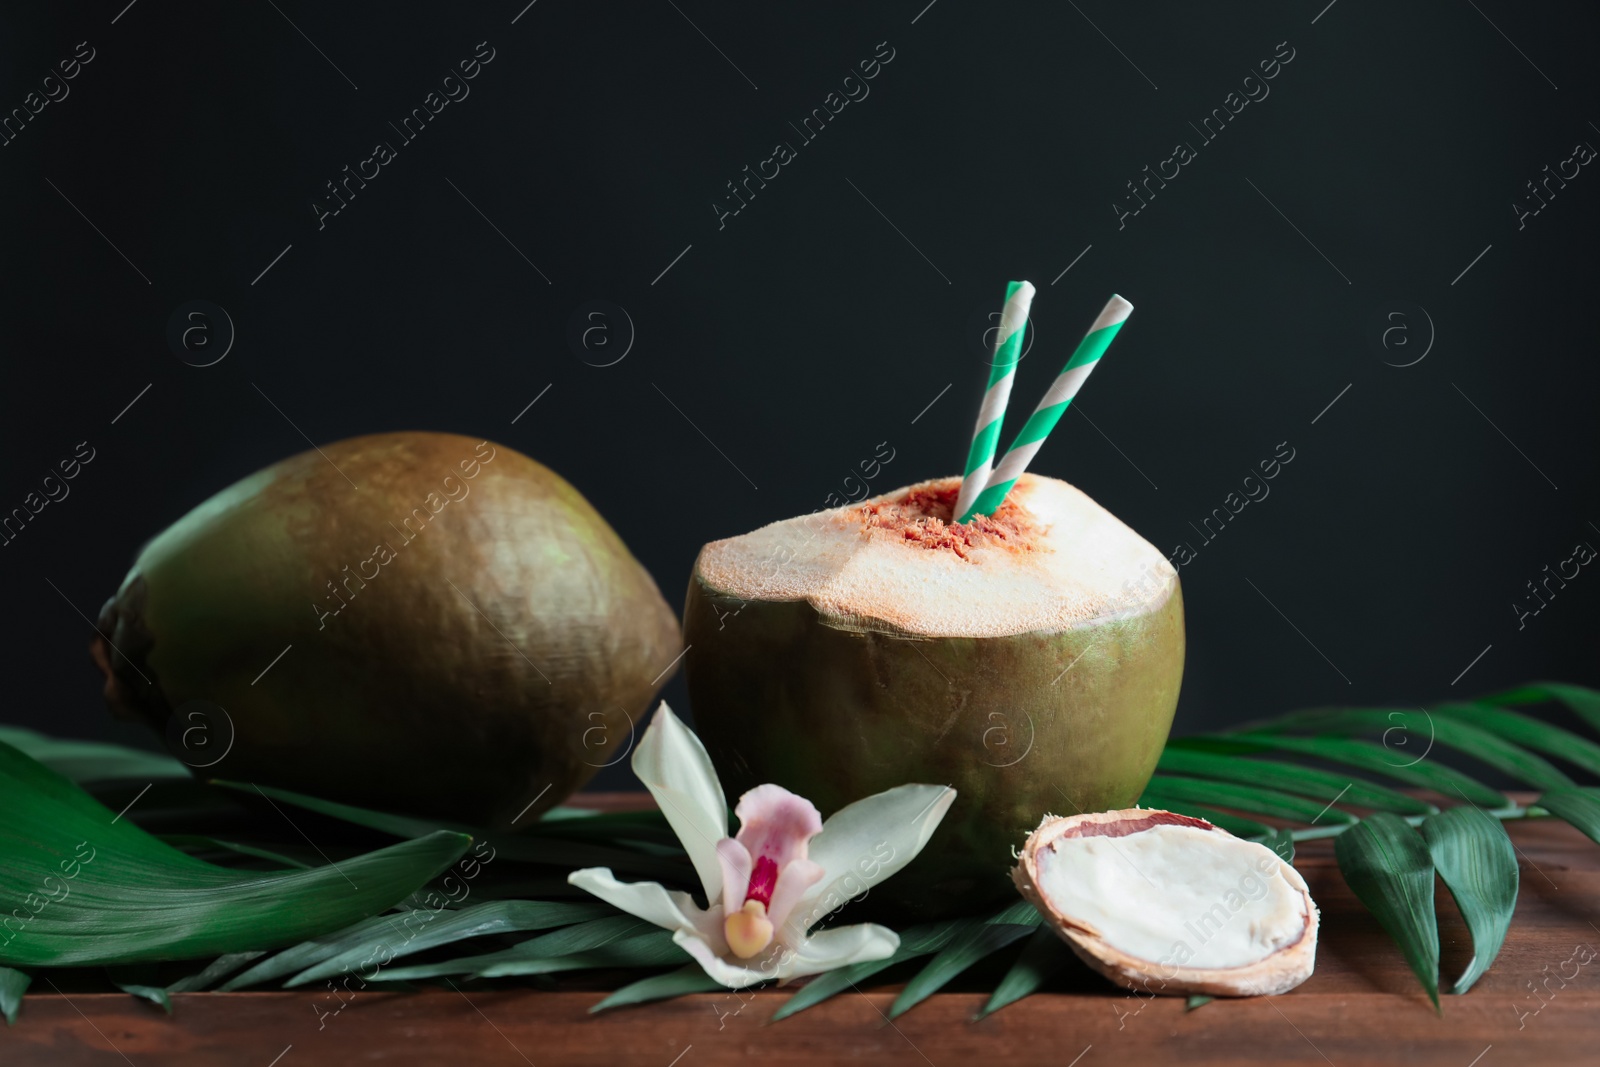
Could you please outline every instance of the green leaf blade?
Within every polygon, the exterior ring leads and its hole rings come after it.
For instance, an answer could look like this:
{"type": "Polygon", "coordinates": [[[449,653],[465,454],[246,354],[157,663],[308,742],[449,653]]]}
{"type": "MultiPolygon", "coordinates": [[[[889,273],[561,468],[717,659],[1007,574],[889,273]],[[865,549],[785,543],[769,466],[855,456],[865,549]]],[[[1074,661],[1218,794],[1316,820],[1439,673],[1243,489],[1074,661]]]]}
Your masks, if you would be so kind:
{"type": "Polygon", "coordinates": [[[0,1014],[4,1015],[8,1026],[15,1024],[20,1011],[25,993],[32,980],[30,975],[22,971],[7,967],[0,966],[0,1014]]]}
{"type": "Polygon", "coordinates": [[[200,971],[180,979],[166,987],[169,993],[196,992],[209,990],[212,986],[248,963],[266,954],[261,951],[249,951],[221,955],[200,971]]]}
{"type": "Polygon", "coordinates": [[[649,968],[678,964],[691,957],[673,940],[671,931],[658,928],[646,933],[608,942],[596,948],[564,955],[549,955],[532,958],[504,960],[475,970],[473,975],[485,978],[527,976],[585,969],[649,968]]]}
{"type": "Polygon", "coordinates": [[[590,1013],[597,1013],[622,1006],[636,1004],[694,993],[717,991],[725,988],[713,979],[695,962],[676,971],[643,979],[617,990],[589,1009],[590,1013]]]}
{"type": "Polygon", "coordinates": [[[1436,713],[1464,722],[1518,745],[1562,759],[1592,774],[1600,774],[1600,746],[1566,729],[1522,714],[1483,704],[1456,703],[1438,706],[1434,709],[1436,713]]]}
{"type": "Polygon", "coordinates": [[[1591,729],[1600,732],[1600,691],[1566,683],[1540,681],[1481,698],[1479,702],[1503,706],[1512,706],[1541,703],[1549,701],[1561,703],[1586,722],[1591,729]]]}
{"type": "Polygon", "coordinates": [[[1438,1011],[1439,940],[1434,903],[1434,865],[1423,838],[1401,819],[1389,813],[1378,813],[1360,822],[1335,838],[1335,856],[1346,883],[1396,942],[1438,1011]]]}
{"type": "Polygon", "coordinates": [[[187,766],[170,756],[103,742],[89,742],[55,738],[18,727],[0,727],[0,741],[8,744],[67,778],[77,783],[123,780],[189,779],[192,774],[187,766]]]}
{"type": "Polygon", "coordinates": [[[23,900],[28,916],[0,929],[0,964],[20,966],[107,965],[168,959],[185,959],[272,947],[305,939],[390,907],[451,865],[472,841],[465,835],[442,832],[316,869],[273,874],[212,866],[183,853],[108,810],[78,786],[9,745],[0,743],[0,838],[0,899],[23,900]]]}
{"type": "Polygon", "coordinates": [[[614,966],[643,966],[653,961],[673,961],[681,951],[671,940],[671,933],[633,915],[614,914],[532,938],[507,949],[380,971],[379,979],[389,981],[415,980],[453,975],[496,977],[549,973],[553,960],[569,961],[599,954],[600,958],[614,966]]]}
{"type": "Polygon", "coordinates": [[[1278,761],[1223,755],[1182,748],[1170,748],[1163,752],[1157,766],[1158,773],[1185,775],[1266,787],[1331,803],[1338,800],[1357,807],[1407,814],[1424,815],[1438,809],[1401,792],[1351,777],[1313,768],[1278,761]]]}
{"type": "Polygon", "coordinates": [[[442,830],[471,834],[474,829],[461,824],[382,812],[332,801],[284,789],[214,778],[211,785],[239,792],[247,798],[262,797],[270,801],[280,801],[311,812],[400,838],[413,839],[442,830]]]}
{"type": "Polygon", "coordinates": [[[1275,790],[1227,782],[1219,782],[1168,775],[1158,775],[1152,778],[1146,789],[1146,796],[1158,801],[1165,799],[1213,805],[1270,817],[1309,823],[1340,824],[1354,823],[1355,816],[1334,807],[1275,790]]]}
{"type": "Polygon", "coordinates": [[[1403,730],[1454,749],[1533,787],[1547,789],[1573,785],[1572,779],[1544,759],[1480,727],[1443,715],[1435,716],[1415,709],[1351,708],[1328,708],[1293,713],[1264,726],[1258,726],[1257,732],[1273,733],[1286,730],[1339,734],[1403,730]]]}
{"type": "Polygon", "coordinates": [[[1465,972],[1455,982],[1450,992],[1464,995],[1497,957],[1513,916],[1519,885],[1519,871],[1515,850],[1503,824],[1473,806],[1454,808],[1423,820],[1421,831],[1433,863],[1455,900],[1472,937],[1474,955],[1465,972]]]}
{"type": "Polygon", "coordinates": [[[1568,789],[1555,790],[1545,793],[1536,804],[1567,822],[1596,842],[1600,844],[1600,790],[1592,787],[1576,787],[1568,789]]]}
{"type": "Polygon", "coordinates": [[[897,964],[936,953],[949,944],[957,935],[979,924],[977,919],[969,918],[937,921],[911,928],[902,934],[899,948],[890,956],[884,959],[859,963],[829,971],[814,977],[788,999],[771,1017],[775,1022],[813,1006],[897,964]]]}
{"type": "Polygon", "coordinates": [[[173,1015],[173,1010],[168,990],[160,986],[130,982],[119,981],[113,978],[113,984],[126,993],[149,1002],[161,1008],[168,1015],[173,1015]]]}
{"type": "Polygon", "coordinates": [[[331,955],[285,981],[285,989],[371,967],[375,973],[361,975],[368,980],[382,979],[389,961],[448,944],[482,936],[539,930],[596,920],[614,911],[604,904],[509,900],[490,902],[455,911],[425,908],[387,916],[390,921],[374,930],[364,930],[352,936],[323,943],[333,950],[331,955]]]}
{"type": "Polygon", "coordinates": [[[1029,903],[1022,900],[983,922],[958,933],[921,971],[910,980],[891,1006],[887,1017],[894,1019],[933,994],[982,959],[1033,933],[1042,921],[1042,915],[1029,903]]]}
{"type": "Polygon", "coordinates": [[[1040,926],[1033,934],[1014,963],[976,1017],[980,1019],[1035,992],[1074,958],[1071,950],[1055,931],[1046,926],[1040,926]]]}
{"type": "Polygon", "coordinates": [[[1453,768],[1426,759],[1422,754],[1412,760],[1386,746],[1363,740],[1331,736],[1299,737],[1277,734],[1244,732],[1230,735],[1216,735],[1216,739],[1254,747],[1254,751],[1282,751],[1303,755],[1368,771],[1408,785],[1428,789],[1449,797],[1462,796],[1470,802],[1489,808],[1507,807],[1509,801],[1502,793],[1453,768]]]}

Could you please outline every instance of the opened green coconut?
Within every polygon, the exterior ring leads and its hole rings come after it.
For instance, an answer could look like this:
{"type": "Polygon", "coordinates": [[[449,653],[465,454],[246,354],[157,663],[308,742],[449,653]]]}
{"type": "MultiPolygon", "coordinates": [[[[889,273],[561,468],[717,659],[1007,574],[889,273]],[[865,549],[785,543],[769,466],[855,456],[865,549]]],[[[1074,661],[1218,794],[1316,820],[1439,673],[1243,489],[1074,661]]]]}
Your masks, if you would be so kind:
{"type": "Polygon", "coordinates": [[[505,446],[445,433],[392,433],[353,438],[295,456],[244,479],[201,504],[148,544],[102,612],[91,652],[106,675],[106,699],[117,713],[149,722],[178,757],[204,776],[276,786],[364,807],[450,819],[481,826],[528,825],[605,765],[620,761],[681,650],[676,619],[649,575],[596,510],[561,476],[505,446]]]}
{"type": "Polygon", "coordinates": [[[779,522],[702,548],[690,582],[685,606],[686,670],[697,728],[731,794],[773,781],[832,811],[856,798],[912,781],[952,785],[959,797],[922,856],[885,892],[911,914],[933,914],[1011,896],[1012,850],[1047,812],[1073,814],[1131,807],[1147,784],[1166,740],[1179,692],[1186,643],[1178,575],[1158,550],[1079,490],[1060,480],[1024,474],[996,513],[962,524],[951,522],[958,479],[924,482],[855,505],[779,522]]]}

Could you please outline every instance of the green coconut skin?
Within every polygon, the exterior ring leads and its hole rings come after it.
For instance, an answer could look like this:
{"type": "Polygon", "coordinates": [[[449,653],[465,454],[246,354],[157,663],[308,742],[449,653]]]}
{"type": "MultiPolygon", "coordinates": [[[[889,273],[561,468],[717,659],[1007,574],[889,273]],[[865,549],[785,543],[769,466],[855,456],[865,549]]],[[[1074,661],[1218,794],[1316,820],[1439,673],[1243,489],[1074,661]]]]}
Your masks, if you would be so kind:
{"type": "Polygon", "coordinates": [[[916,637],[889,627],[825,614],[803,601],[743,601],[707,585],[696,567],[685,606],[686,672],[696,726],[730,795],[772,781],[812,800],[825,815],[868,795],[910,782],[952,785],[959,795],[920,858],[871,894],[877,904],[913,918],[928,918],[1015,898],[1009,875],[1013,852],[1046,813],[1071,814],[1132,807],[1148,782],[1168,736],[1179,693],[1186,644],[1179,584],[1145,612],[1064,630],[995,637],[916,637]]]}
{"type": "Polygon", "coordinates": [[[114,711],[149,722],[203,776],[276,786],[364,807],[444,818],[479,826],[526,825],[624,753],[681,648],[676,618],[649,575],[577,490],[542,465],[502,445],[447,434],[399,433],[353,438],[284,460],[216,494],[149,543],[104,609],[92,651],[107,675],[106,696],[114,711]],[[208,737],[171,728],[170,717],[199,699],[226,711],[200,720],[208,737]]]}

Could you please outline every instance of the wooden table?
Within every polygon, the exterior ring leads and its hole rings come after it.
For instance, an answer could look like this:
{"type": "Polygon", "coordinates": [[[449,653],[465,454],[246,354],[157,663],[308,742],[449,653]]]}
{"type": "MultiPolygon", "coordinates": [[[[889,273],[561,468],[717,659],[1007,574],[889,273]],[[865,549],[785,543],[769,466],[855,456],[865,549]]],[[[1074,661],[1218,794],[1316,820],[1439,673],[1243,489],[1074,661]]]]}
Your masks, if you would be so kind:
{"type": "MultiPolygon", "coordinates": [[[[1078,967],[1049,988],[976,1023],[970,1021],[987,996],[973,989],[941,993],[891,1023],[885,1017],[894,989],[843,994],[789,1019],[767,1025],[788,992],[708,994],[590,1016],[602,991],[431,991],[409,994],[359,993],[340,1014],[318,1020],[330,1003],[327,991],[174,995],[174,1017],[127,995],[29,995],[17,1026],[0,1033],[0,1067],[91,1065],[297,1067],[312,1064],[594,1065],[598,1067],[747,1064],[771,1067],[836,1063],[1089,1067],[1105,1064],[1390,1064],[1484,1067],[1600,1064],[1600,958],[1573,973],[1578,946],[1600,946],[1600,847],[1556,819],[1510,824],[1521,859],[1521,892],[1509,938],[1495,965],[1466,997],[1443,997],[1443,1016],[1436,1015],[1394,946],[1343,884],[1327,841],[1306,843],[1296,861],[1321,909],[1323,922],[1316,975],[1296,990],[1278,997],[1213,1002],[1187,1013],[1182,998],[1139,1000],[1078,967]]],[[[1446,975],[1459,974],[1471,952],[1466,931],[1442,887],[1439,896],[1446,975]]]]}

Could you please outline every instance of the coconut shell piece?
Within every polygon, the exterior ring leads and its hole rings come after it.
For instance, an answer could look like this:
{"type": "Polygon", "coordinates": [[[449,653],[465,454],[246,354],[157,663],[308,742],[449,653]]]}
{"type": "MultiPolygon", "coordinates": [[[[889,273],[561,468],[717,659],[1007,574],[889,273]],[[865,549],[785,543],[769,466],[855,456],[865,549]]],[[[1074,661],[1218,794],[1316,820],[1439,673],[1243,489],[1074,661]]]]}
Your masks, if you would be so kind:
{"type": "MultiPolygon", "coordinates": [[[[1264,846],[1242,840],[1204,820],[1156,809],[1137,808],[1064,817],[1047,816],[1027,839],[1011,875],[1017,887],[1083,961],[1116,984],[1143,994],[1245,996],[1283,993],[1302,983],[1314,970],[1319,913],[1299,872],[1264,846]],[[1065,842],[1077,838],[1129,839],[1154,831],[1175,850],[1172,856],[1192,856],[1209,847],[1196,831],[1216,837],[1218,864],[1214,872],[1230,877],[1236,864],[1242,884],[1263,886],[1262,901],[1271,893],[1278,914],[1267,919],[1246,916],[1220,900],[1201,917],[1199,928],[1181,909],[1194,909],[1193,889],[1168,866],[1147,864],[1153,877],[1138,875],[1148,886],[1115,901],[1103,901],[1098,921],[1066,912],[1085,909],[1063,899],[1059,878],[1047,872],[1051,865],[1065,861],[1065,842]],[[1228,965],[1197,966],[1187,962],[1199,954],[1187,942],[1211,933],[1215,936],[1230,922],[1235,936],[1254,936],[1264,921],[1275,923],[1259,957],[1228,965]],[[1142,939],[1130,932],[1135,923],[1146,929],[1144,943],[1157,936],[1148,932],[1151,913],[1141,909],[1172,907],[1165,924],[1182,932],[1172,938],[1174,949],[1156,959],[1142,958],[1150,953],[1129,950],[1142,939]],[[1119,930],[1115,920],[1128,915],[1130,927],[1119,930]]],[[[1131,864],[1131,848],[1093,862],[1131,864]]],[[[1144,841],[1137,847],[1148,850],[1152,842],[1144,841]]]]}

